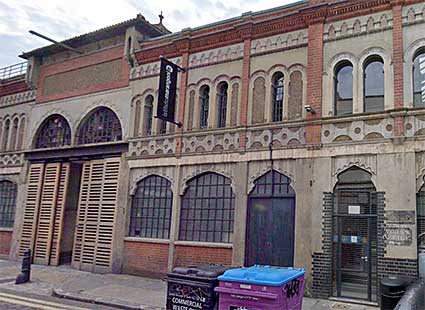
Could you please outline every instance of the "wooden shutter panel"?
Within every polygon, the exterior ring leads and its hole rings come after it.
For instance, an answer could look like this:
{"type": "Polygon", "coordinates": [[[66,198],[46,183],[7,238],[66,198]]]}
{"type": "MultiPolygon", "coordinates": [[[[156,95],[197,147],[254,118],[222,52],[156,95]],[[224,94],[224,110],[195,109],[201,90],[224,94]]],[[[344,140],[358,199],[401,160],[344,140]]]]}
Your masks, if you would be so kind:
{"type": "Polygon", "coordinates": [[[59,265],[61,248],[60,248],[62,236],[64,220],[65,208],[67,194],[70,169],[70,163],[65,163],[61,165],[58,190],[57,193],[57,197],[55,209],[54,222],[52,241],[51,245],[50,260],[50,264],[55,266],[59,265]]]}
{"type": "Polygon", "coordinates": [[[24,252],[28,249],[33,250],[35,233],[37,225],[39,203],[41,194],[41,189],[43,182],[44,164],[31,164],[29,168],[28,181],[27,185],[26,198],[24,209],[22,228],[20,239],[19,250],[19,256],[23,256],[24,252]]]}
{"type": "Polygon", "coordinates": [[[34,253],[34,263],[49,265],[50,251],[52,243],[53,231],[56,205],[58,193],[61,165],[60,163],[52,163],[46,165],[39,210],[39,216],[37,230],[34,253]]]}
{"type": "Polygon", "coordinates": [[[84,270],[99,271],[111,269],[112,251],[116,210],[118,187],[120,164],[120,158],[110,158],[112,159],[99,160],[88,162],[84,164],[82,173],[81,186],[73,255],[73,267],[79,268],[84,270]]]}

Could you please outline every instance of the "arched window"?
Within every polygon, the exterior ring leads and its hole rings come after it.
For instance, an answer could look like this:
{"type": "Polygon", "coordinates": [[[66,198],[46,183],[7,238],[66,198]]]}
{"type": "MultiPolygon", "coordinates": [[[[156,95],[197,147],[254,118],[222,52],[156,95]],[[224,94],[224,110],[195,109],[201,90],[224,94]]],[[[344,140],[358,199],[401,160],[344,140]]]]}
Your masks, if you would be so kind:
{"type": "Polygon", "coordinates": [[[152,95],[148,95],[145,99],[144,109],[143,116],[143,121],[144,127],[143,132],[144,136],[148,136],[152,134],[152,126],[153,108],[153,104],[154,98],[152,95]]]}
{"type": "Polygon", "coordinates": [[[217,93],[218,109],[217,108],[218,119],[217,128],[222,128],[226,127],[227,102],[228,100],[228,85],[226,82],[222,82],[218,85],[217,89],[217,93]]]}
{"type": "Polygon", "coordinates": [[[156,175],[152,175],[144,179],[137,184],[137,188],[132,200],[130,219],[130,223],[129,236],[134,237],[168,239],[169,237],[171,220],[172,204],[173,196],[171,188],[171,182],[162,177],[156,175]]]}
{"type": "Polygon", "coordinates": [[[139,100],[138,99],[135,103],[134,114],[135,112],[134,119],[134,130],[133,135],[134,137],[138,137],[139,135],[140,126],[141,110],[141,101],[139,100]]]}
{"type": "Polygon", "coordinates": [[[376,55],[370,57],[365,61],[364,68],[364,112],[376,112],[384,110],[384,93],[385,89],[384,84],[384,63],[381,57],[376,55]]]}
{"type": "Polygon", "coordinates": [[[181,206],[179,240],[205,242],[228,243],[232,242],[234,219],[235,198],[231,186],[231,181],[227,178],[221,175],[214,173],[205,173],[195,178],[188,182],[188,186],[182,198],[182,208],[181,206]]]}
{"type": "Polygon", "coordinates": [[[68,123],[65,118],[59,115],[52,115],[43,122],[37,134],[35,144],[35,148],[39,149],[44,148],[60,147],[71,144],[71,131],[68,123]]]}
{"type": "Polygon", "coordinates": [[[10,121],[11,120],[7,119],[4,124],[3,134],[2,141],[2,150],[5,151],[7,150],[8,143],[9,137],[10,125],[10,121]]]}
{"type": "Polygon", "coordinates": [[[425,107],[425,49],[423,49],[416,53],[413,64],[413,80],[414,100],[414,107],[425,107]]]}
{"type": "Polygon", "coordinates": [[[108,108],[104,107],[100,107],[89,113],[89,114],[83,121],[78,131],[77,144],[88,144],[97,143],[118,141],[122,140],[122,131],[120,122],[118,118],[114,112],[108,108]]]}
{"type": "Polygon", "coordinates": [[[199,98],[200,108],[200,128],[203,129],[208,127],[208,123],[209,105],[209,94],[210,90],[209,86],[205,85],[200,88],[199,98]]]}
{"type": "Polygon", "coordinates": [[[349,61],[345,61],[336,65],[334,76],[334,115],[345,115],[353,113],[353,66],[349,61]]]}
{"type": "Polygon", "coordinates": [[[272,82],[272,120],[273,122],[277,122],[282,121],[283,115],[283,108],[284,86],[284,76],[282,72],[277,72],[273,75],[272,82]]]}
{"type": "Polygon", "coordinates": [[[8,228],[13,227],[16,206],[17,186],[15,183],[8,181],[0,181],[0,228],[8,228]]]}

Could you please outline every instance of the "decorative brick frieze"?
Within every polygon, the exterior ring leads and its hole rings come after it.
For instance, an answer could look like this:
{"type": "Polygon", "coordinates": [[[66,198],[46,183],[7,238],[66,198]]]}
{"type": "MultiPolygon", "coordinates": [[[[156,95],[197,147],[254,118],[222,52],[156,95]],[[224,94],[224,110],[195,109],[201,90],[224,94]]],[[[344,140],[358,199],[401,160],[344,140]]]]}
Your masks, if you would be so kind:
{"type": "Polygon", "coordinates": [[[422,113],[418,114],[409,115],[404,118],[404,132],[406,137],[410,137],[425,136],[425,114],[422,113]]]}
{"type": "Polygon", "coordinates": [[[352,120],[352,119],[344,121],[343,120],[339,120],[332,122],[328,121],[322,125],[322,143],[349,142],[351,141],[356,142],[371,140],[388,139],[392,138],[394,135],[394,119],[389,117],[381,117],[383,118],[352,120]]]}
{"type": "Polygon", "coordinates": [[[197,53],[191,54],[189,58],[189,68],[197,67],[200,66],[209,65],[222,62],[231,61],[243,58],[243,44],[236,44],[223,47],[205,51],[197,53]]]}
{"type": "Polygon", "coordinates": [[[234,151],[238,149],[239,137],[239,133],[234,131],[228,131],[221,133],[203,133],[201,132],[189,134],[184,134],[182,142],[182,153],[185,154],[192,153],[217,152],[234,151]]]}
{"type": "Polygon", "coordinates": [[[0,154],[0,167],[5,167],[22,166],[24,163],[24,154],[22,153],[2,153],[4,154],[0,154]]]}
{"type": "Polygon", "coordinates": [[[273,138],[273,148],[286,147],[293,147],[300,146],[305,144],[305,129],[304,125],[297,125],[295,122],[293,125],[285,126],[275,126],[274,128],[270,128],[270,126],[266,128],[250,128],[247,130],[246,137],[247,138],[246,147],[248,149],[257,149],[268,148],[271,140],[273,138]]]}
{"type": "Polygon", "coordinates": [[[129,155],[132,157],[148,157],[155,156],[174,155],[176,151],[176,140],[174,136],[158,136],[156,137],[149,137],[138,139],[133,139],[129,141],[129,155]]]}
{"type": "Polygon", "coordinates": [[[405,6],[402,7],[402,20],[403,26],[406,26],[425,22],[425,2],[424,4],[422,0],[421,2],[411,5],[405,6]]]}
{"type": "Polygon", "coordinates": [[[301,46],[306,46],[308,40],[307,33],[307,29],[283,34],[277,35],[260,39],[253,40],[251,43],[251,54],[253,55],[265,53],[278,50],[284,49],[295,48],[301,46]]]}
{"type": "Polygon", "coordinates": [[[0,107],[4,107],[23,103],[34,101],[36,96],[36,91],[34,90],[30,90],[28,91],[22,92],[2,97],[0,97],[0,107]]]}

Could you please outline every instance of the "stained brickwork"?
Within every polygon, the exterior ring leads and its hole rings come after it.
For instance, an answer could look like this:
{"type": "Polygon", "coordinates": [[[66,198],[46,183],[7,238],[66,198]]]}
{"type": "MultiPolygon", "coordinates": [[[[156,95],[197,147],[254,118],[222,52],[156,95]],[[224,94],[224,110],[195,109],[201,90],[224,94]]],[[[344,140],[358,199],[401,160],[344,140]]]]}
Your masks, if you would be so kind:
{"type": "Polygon", "coordinates": [[[0,257],[9,255],[12,237],[12,231],[0,231],[0,257]]]}
{"type": "Polygon", "coordinates": [[[226,266],[230,266],[232,263],[232,249],[228,248],[203,247],[197,246],[190,246],[176,245],[175,250],[175,261],[174,266],[193,266],[205,264],[217,264],[226,266]]]}
{"type": "Polygon", "coordinates": [[[123,271],[124,273],[154,277],[162,277],[167,273],[168,259],[168,252],[169,248],[168,244],[140,242],[125,241],[124,245],[123,262],[123,271]]]}

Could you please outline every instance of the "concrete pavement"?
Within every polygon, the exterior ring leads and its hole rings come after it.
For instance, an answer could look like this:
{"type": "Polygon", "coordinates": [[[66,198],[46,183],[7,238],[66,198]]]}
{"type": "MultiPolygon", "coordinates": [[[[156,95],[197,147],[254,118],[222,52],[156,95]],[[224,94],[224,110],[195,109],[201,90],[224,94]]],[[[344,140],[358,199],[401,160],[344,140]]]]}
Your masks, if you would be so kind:
{"type": "MultiPolygon", "coordinates": [[[[108,274],[102,275],[85,272],[73,269],[68,266],[51,267],[47,266],[32,265],[32,279],[30,283],[19,285],[15,285],[13,280],[19,272],[20,268],[20,263],[3,260],[0,260],[0,290],[5,289],[12,291],[41,296],[49,296],[53,295],[70,299],[102,305],[127,309],[139,309],[160,310],[165,309],[166,289],[166,282],[162,280],[145,278],[121,274],[108,274]]],[[[361,305],[350,304],[333,301],[304,298],[303,305],[303,310],[375,310],[378,308],[361,305]]]]}

